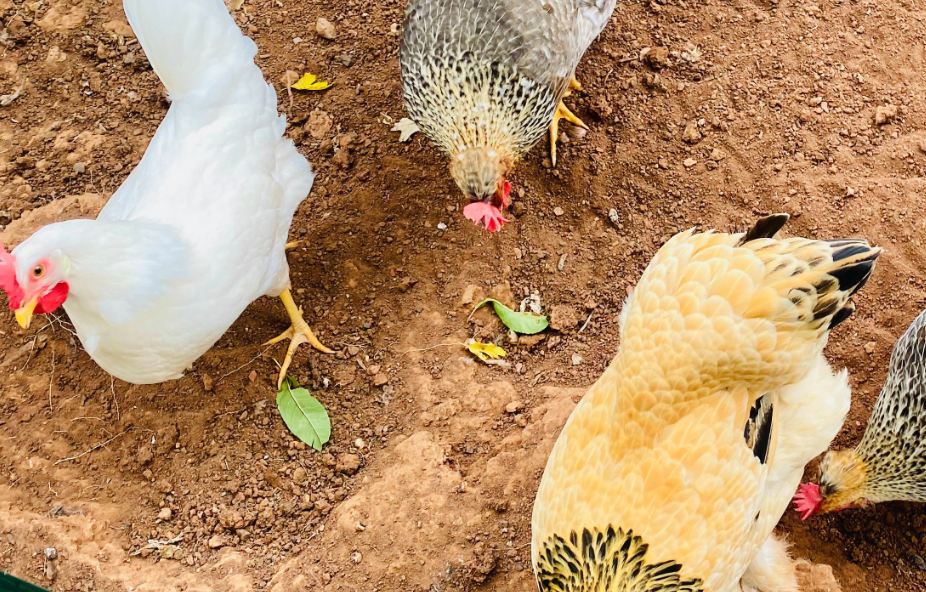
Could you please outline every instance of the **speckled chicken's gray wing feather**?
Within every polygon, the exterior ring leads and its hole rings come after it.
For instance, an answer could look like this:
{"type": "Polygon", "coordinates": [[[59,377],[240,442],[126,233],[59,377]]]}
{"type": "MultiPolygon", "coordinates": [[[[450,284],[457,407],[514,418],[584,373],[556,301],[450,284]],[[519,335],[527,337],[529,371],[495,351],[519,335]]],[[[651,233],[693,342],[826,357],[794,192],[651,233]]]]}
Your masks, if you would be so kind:
{"type": "Polygon", "coordinates": [[[426,54],[441,54],[457,57],[470,53],[506,67],[516,66],[522,75],[554,88],[564,88],[586,49],[607,23],[616,0],[412,0],[407,13],[403,43],[403,54],[406,59],[426,54]]]}
{"type": "Polygon", "coordinates": [[[926,310],[917,317],[895,345],[891,358],[888,376],[876,404],[862,440],[855,451],[868,465],[869,486],[895,500],[926,501],[926,310]]]}

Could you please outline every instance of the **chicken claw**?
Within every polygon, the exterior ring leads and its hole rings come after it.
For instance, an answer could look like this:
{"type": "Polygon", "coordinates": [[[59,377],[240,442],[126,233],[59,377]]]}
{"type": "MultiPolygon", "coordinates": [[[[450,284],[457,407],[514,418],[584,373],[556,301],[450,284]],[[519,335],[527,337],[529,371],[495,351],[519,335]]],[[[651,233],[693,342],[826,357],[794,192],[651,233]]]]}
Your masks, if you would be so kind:
{"type": "MultiPolygon", "coordinates": [[[[558,128],[560,119],[564,119],[577,126],[588,129],[587,125],[583,122],[569,110],[561,100],[554,115],[550,128],[551,161],[554,168],[556,164],[556,145],[558,137],[558,128]]],[[[572,90],[581,90],[581,84],[573,77],[570,82],[567,91],[564,93],[563,98],[570,96],[572,90]]]]}
{"type": "Polygon", "coordinates": [[[287,339],[291,340],[287,353],[281,368],[278,380],[278,389],[281,388],[293,359],[296,350],[301,344],[308,343],[321,352],[329,354],[337,353],[322,344],[316,337],[303,318],[301,308],[297,307],[292,297],[290,289],[287,289],[279,296],[292,322],[292,326],[279,336],[269,341],[263,345],[271,345],[287,339]]]}

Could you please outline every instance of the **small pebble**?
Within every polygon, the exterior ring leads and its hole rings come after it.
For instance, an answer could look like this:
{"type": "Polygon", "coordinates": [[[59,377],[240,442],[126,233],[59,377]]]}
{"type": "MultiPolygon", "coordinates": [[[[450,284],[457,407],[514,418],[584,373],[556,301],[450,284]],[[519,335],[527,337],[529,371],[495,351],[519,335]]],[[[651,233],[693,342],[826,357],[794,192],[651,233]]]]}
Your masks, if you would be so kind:
{"type": "Polygon", "coordinates": [[[554,214],[557,216],[561,216],[565,213],[563,209],[559,207],[556,207],[554,210],[554,214]]]}
{"type": "Polygon", "coordinates": [[[321,37],[331,40],[335,40],[337,33],[335,25],[323,17],[319,17],[316,24],[316,31],[321,37]]]}

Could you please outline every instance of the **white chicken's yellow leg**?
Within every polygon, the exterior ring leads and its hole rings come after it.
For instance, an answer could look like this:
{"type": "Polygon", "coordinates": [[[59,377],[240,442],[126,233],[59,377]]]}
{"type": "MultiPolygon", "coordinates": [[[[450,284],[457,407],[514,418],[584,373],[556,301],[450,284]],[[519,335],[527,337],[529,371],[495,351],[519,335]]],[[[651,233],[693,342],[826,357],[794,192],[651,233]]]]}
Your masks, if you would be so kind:
{"type": "MultiPolygon", "coordinates": [[[[560,119],[564,119],[577,126],[588,129],[587,125],[583,122],[569,110],[561,100],[554,115],[550,128],[551,163],[555,168],[556,162],[556,144],[558,140],[558,128],[560,119]]],[[[581,90],[581,84],[573,77],[570,82],[567,91],[564,93],[563,98],[570,96],[572,90],[581,90]]]]}
{"type": "Polygon", "coordinates": [[[287,353],[281,368],[278,380],[278,388],[281,388],[293,359],[296,349],[304,343],[308,343],[321,352],[329,354],[335,353],[319,341],[303,318],[301,309],[297,307],[292,297],[290,289],[288,288],[279,296],[292,322],[292,326],[280,336],[269,341],[263,345],[271,345],[287,339],[291,340],[287,353]]]}

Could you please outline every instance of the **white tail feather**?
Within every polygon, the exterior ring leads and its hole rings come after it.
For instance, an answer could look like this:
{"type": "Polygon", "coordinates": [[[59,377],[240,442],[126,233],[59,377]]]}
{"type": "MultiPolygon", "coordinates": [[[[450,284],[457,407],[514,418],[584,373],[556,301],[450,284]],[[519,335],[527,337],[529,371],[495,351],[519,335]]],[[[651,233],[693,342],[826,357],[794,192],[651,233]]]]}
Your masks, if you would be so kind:
{"type": "Polygon", "coordinates": [[[248,69],[256,69],[253,60],[257,46],[242,34],[221,0],[124,0],[125,13],[150,63],[174,100],[181,99],[200,89],[210,89],[231,83],[248,69]]]}

